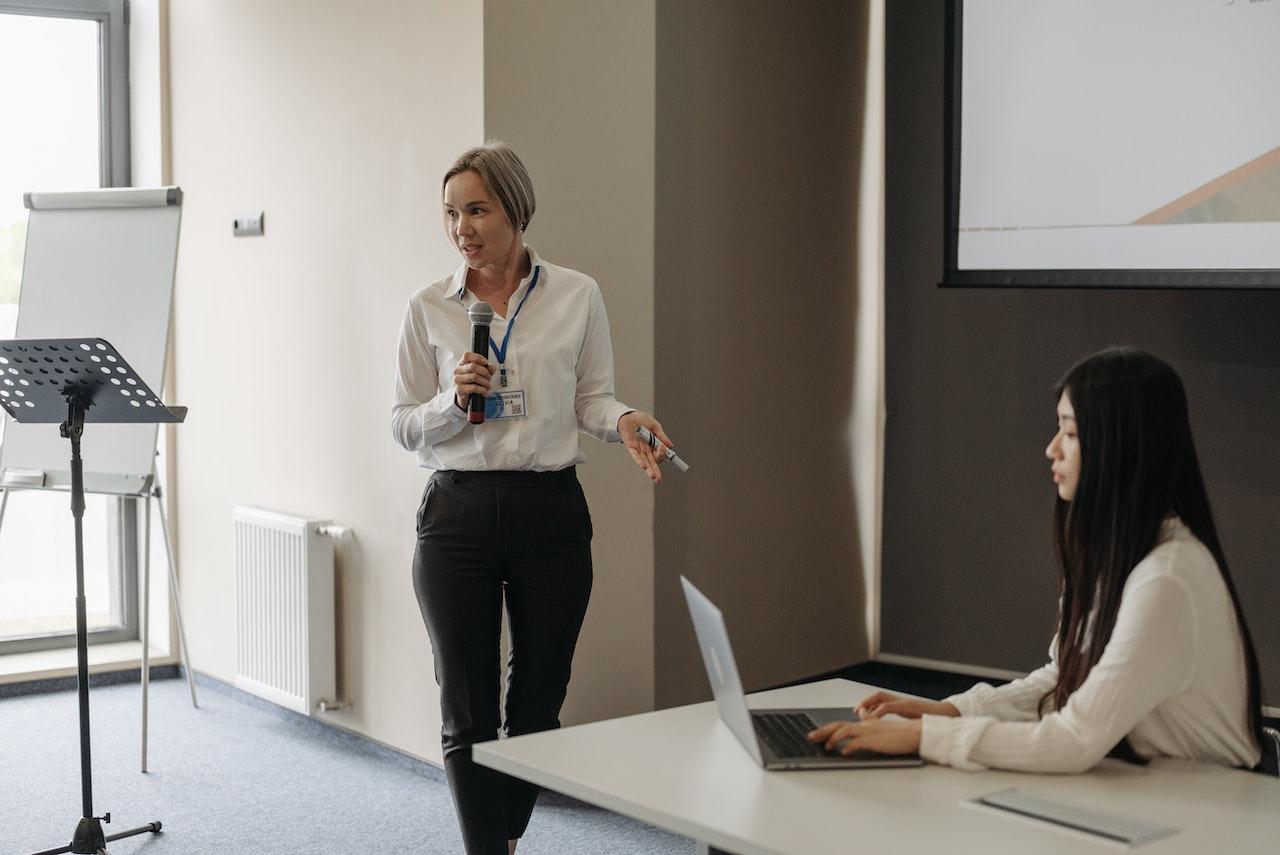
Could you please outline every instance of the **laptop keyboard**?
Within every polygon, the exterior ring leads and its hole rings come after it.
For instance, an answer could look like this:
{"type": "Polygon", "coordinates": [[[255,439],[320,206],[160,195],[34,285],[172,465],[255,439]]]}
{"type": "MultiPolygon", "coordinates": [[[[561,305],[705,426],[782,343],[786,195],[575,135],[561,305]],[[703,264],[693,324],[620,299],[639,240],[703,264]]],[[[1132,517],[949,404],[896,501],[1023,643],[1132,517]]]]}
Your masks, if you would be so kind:
{"type": "Polygon", "coordinates": [[[751,717],[757,733],[778,758],[807,757],[819,757],[829,754],[822,745],[809,742],[806,737],[807,733],[815,729],[818,725],[805,713],[771,713],[757,714],[753,713],[751,717]]]}

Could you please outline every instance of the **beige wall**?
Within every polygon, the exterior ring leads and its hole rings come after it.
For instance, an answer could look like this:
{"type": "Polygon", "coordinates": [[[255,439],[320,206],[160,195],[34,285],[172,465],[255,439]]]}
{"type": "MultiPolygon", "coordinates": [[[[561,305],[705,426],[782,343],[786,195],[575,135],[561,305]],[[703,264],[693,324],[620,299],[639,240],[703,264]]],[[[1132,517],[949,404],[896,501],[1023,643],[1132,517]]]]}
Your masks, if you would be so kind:
{"type": "MultiPolygon", "coordinates": [[[[599,282],[610,318],[618,398],[636,408],[654,408],[654,0],[487,0],[485,10],[485,134],[507,140],[519,150],[534,178],[539,207],[527,239],[547,259],[586,272],[599,282]]],[[[593,720],[653,709],[653,510],[655,489],[619,444],[606,445],[587,439],[588,463],[579,469],[593,517],[595,584],[574,664],[574,676],[562,719],[566,722],[593,720]]]]}
{"type": "Polygon", "coordinates": [[[655,412],[697,468],[651,491],[619,454],[595,446],[584,475],[597,524],[597,586],[575,666],[566,722],[702,699],[709,693],[676,579],[683,572],[705,586],[728,614],[748,685],[764,686],[848,665],[868,655],[868,585],[861,568],[874,562],[880,417],[877,348],[878,301],[862,301],[855,283],[876,268],[857,266],[859,229],[877,223],[878,182],[861,183],[869,4],[832,0],[805,3],[802,15],[790,6],[725,2],[558,0],[546,3],[488,0],[485,21],[486,132],[518,144],[537,179],[542,207],[530,239],[547,255],[588,271],[600,281],[611,311],[620,397],[655,412]],[[810,387],[820,412],[782,407],[775,394],[786,388],[810,336],[824,345],[815,358],[828,380],[810,387]],[[785,446],[763,455],[748,422],[785,446]]]}
{"type": "Polygon", "coordinates": [[[677,577],[684,573],[723,609],[747,689],[766,687],[844,667],[867,656],[865,556],[868,528],[859,524],[860,502],[875,491],[875,457],[862,458],[877,421],[857,421],[867,390],[858,371],[872,343],[858,338],[870,308],[859,303],[857,255],[868,3],[824,0],[782,3],[660,1],[657,18],[656,381],[658,405],[697,468],[664,491],[656,511],[656,700],[662,706],[704,699],[709,693],[677,577]]]}
{"type": "Polygon", "coordinates": [[[183,598],[194,668],[229,681],[236,670],[229,516],[233,504],[254,504],[334,518],[357,537],[339,553],[340,691],[355,706],[327,718],[413,754],[438,761],[438,694],[407,568],[413,545],[412,516],[424,477],[389,437],[388,406],[395,340],[405,302],[416,287],[455,268],[436,213],[439,174],[459,151],[488,135],[504,137],[522,152],[535,178],[540,206],[528,239],[546,257],[597,278],[610,312],[620,399],[656,411],[695,467],[654,490],[619,448],[590,441],[582,475],[594,517],[596,583],[563,719],[574,723],[708,696],[675,577],[688,572],[725,606],[751,687],[856,662],[867,651],[867,519],[863,501],[877,493],[875,460],[858,465],[879,423],[854,405],[875,396],[875,349],[860,333],[874,323],[856,290],[855,237],[859,221],[865,3],[810,2],[798,16],[789,5],[627,0],[379,2],[353,8],[334,2],[224,0],[218,2],[169,6],[172,179],[187,191],[178,279],[174,399],[192,408],[174,447],[183,598]],[[229,221],[240,209],[266,210],[266,237],[232,239],[229,221]],[[796,385],[797,361],[818,378],[796,385]]]}
{"type": "Polygon", "coordinates": [[[421,756],[439,760],[437,691],[409,573],[414,512],[425,478],[390,438],[389,409],[396,338],[407,299],[416,288],[452,270],[457,263],[442,233],[438,209],[438,178],[457,153],[482,139],[482,3],[475,2],[342,2],[223,0],[170,5],[173,180],[186,191],[177,283],[175,399],[192,409],[176,438],[179,556],[192,667],[229,681],[235,672],[235,609],[230,547],[230,512],[234,504],[260,505],[332,518],[353,529],[356,539],[339,556],[340,689],[355,705],[330,719],[421,756]],[[265,237],[232,238],[230,221],[238,210],[265,209],[265,237]]]}

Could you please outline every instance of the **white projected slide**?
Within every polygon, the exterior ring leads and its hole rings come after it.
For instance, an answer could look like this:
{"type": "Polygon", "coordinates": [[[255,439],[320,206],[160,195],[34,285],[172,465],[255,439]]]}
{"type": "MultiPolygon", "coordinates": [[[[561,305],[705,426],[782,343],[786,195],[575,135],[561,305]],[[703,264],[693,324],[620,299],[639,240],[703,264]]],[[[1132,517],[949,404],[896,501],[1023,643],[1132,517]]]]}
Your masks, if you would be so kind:
{"type": "Polygon", "coordinates": [[[961,19],[960,174],[956,267],[961,270],[1123,270],[1280,269],[1280,0],[964,0],[961,19]]]}

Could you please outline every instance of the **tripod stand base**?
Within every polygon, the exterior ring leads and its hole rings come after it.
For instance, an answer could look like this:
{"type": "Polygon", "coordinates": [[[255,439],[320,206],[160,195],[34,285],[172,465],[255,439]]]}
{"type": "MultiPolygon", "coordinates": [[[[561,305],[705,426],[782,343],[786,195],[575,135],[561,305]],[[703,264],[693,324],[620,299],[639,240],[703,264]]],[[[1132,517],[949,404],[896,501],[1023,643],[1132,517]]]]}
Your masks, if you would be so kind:
{"type": "MultiPolygon", "coordinates": [[[[76,599],[76,646],[80,748],[81,817],[73,839],[69,845],[47,850],[33,855],[58,855],[65,853],[96,855],[106,852],[106,842],[141,834],[159,832],[162,824],[158,821],[117,834],[103,835],[102,822],[110,823],[110,815],[94,816],[92,793],[88,647],[83,548],[84,485],[81,440],[88,413],[91,421],[101,423],[180,423],[185,417],[185,409],[160,406],[156,395],[109,343],[100,339],[31,339],[0,341],[0,347],[6,355],[0,358],[10,374],[34,373],[36,369],[47,374],[42,364],[60,362],[67,367],[54,369],[61,379],[37,380],[35,387],[21,381],[27,389],[13,393],[23,399],[21,411],[6,391],[0,397],[0,409],[19,422],[60,424],[60,435],[70,441],[71,508],[74,524],[76,599]],[[130,388],[122,388],[120,399],[111,393],[114,387],[105,384],[99,372],[110,374],[117,385],[127,382],[130,388]],[[114,365],[97,367],[104,359],[114,365]],[[28,363],[30,368],[15,367],[28,363]]],[[[144,649],[144,686],[149,673],[145,668],[148,649],[144,649]]],[[[5,380],[12,387],[15,381],[5,380]]]]}
{"type": "MultiPolygon", "coordinates": [[[[61,853],[73,853],[73,855],[98,855],[107,851],[105,845],[109,842],[149,832],[160,832],[163,823],[158,821],[126,831],[110,835],[104,835],[102,828],[102,818],[87,817],[80,820],[71,843],[65,846],[33,853],[31,855],[61,855],[61,853]]],[[[109,822],[110,813],[104,818],[109,822]]]]}

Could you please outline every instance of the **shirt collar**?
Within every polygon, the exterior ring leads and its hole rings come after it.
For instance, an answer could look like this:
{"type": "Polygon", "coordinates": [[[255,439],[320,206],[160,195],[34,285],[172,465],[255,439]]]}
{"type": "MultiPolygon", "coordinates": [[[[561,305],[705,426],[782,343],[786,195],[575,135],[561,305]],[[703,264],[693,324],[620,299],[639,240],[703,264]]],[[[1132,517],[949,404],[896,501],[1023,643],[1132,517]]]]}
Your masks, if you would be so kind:
{"type": "Polygon", "coordinates": [[[1158,541],[1161,542],[1171,539],[1178,535],[1184,529],[1188,528],[1177,514],[1169,514],[1162,522],[1158,536],[1158,541]]]}
{"type": "MultiPolygon", "coordinates": [[[[455,272],[448,294],[449,298],[457,298],[465,303],[467,266],[464,261],[455,272]]],[[[522,279],[518,285],[515,293],[520,293],[530,282],[535,272],[541,264],[541,260],[534,249],[525,244],[524,248],[529,255],[530,263],[530,273],[522,279]]],[[[540,284],[545,284],[541,277],[540,284]]]]}

